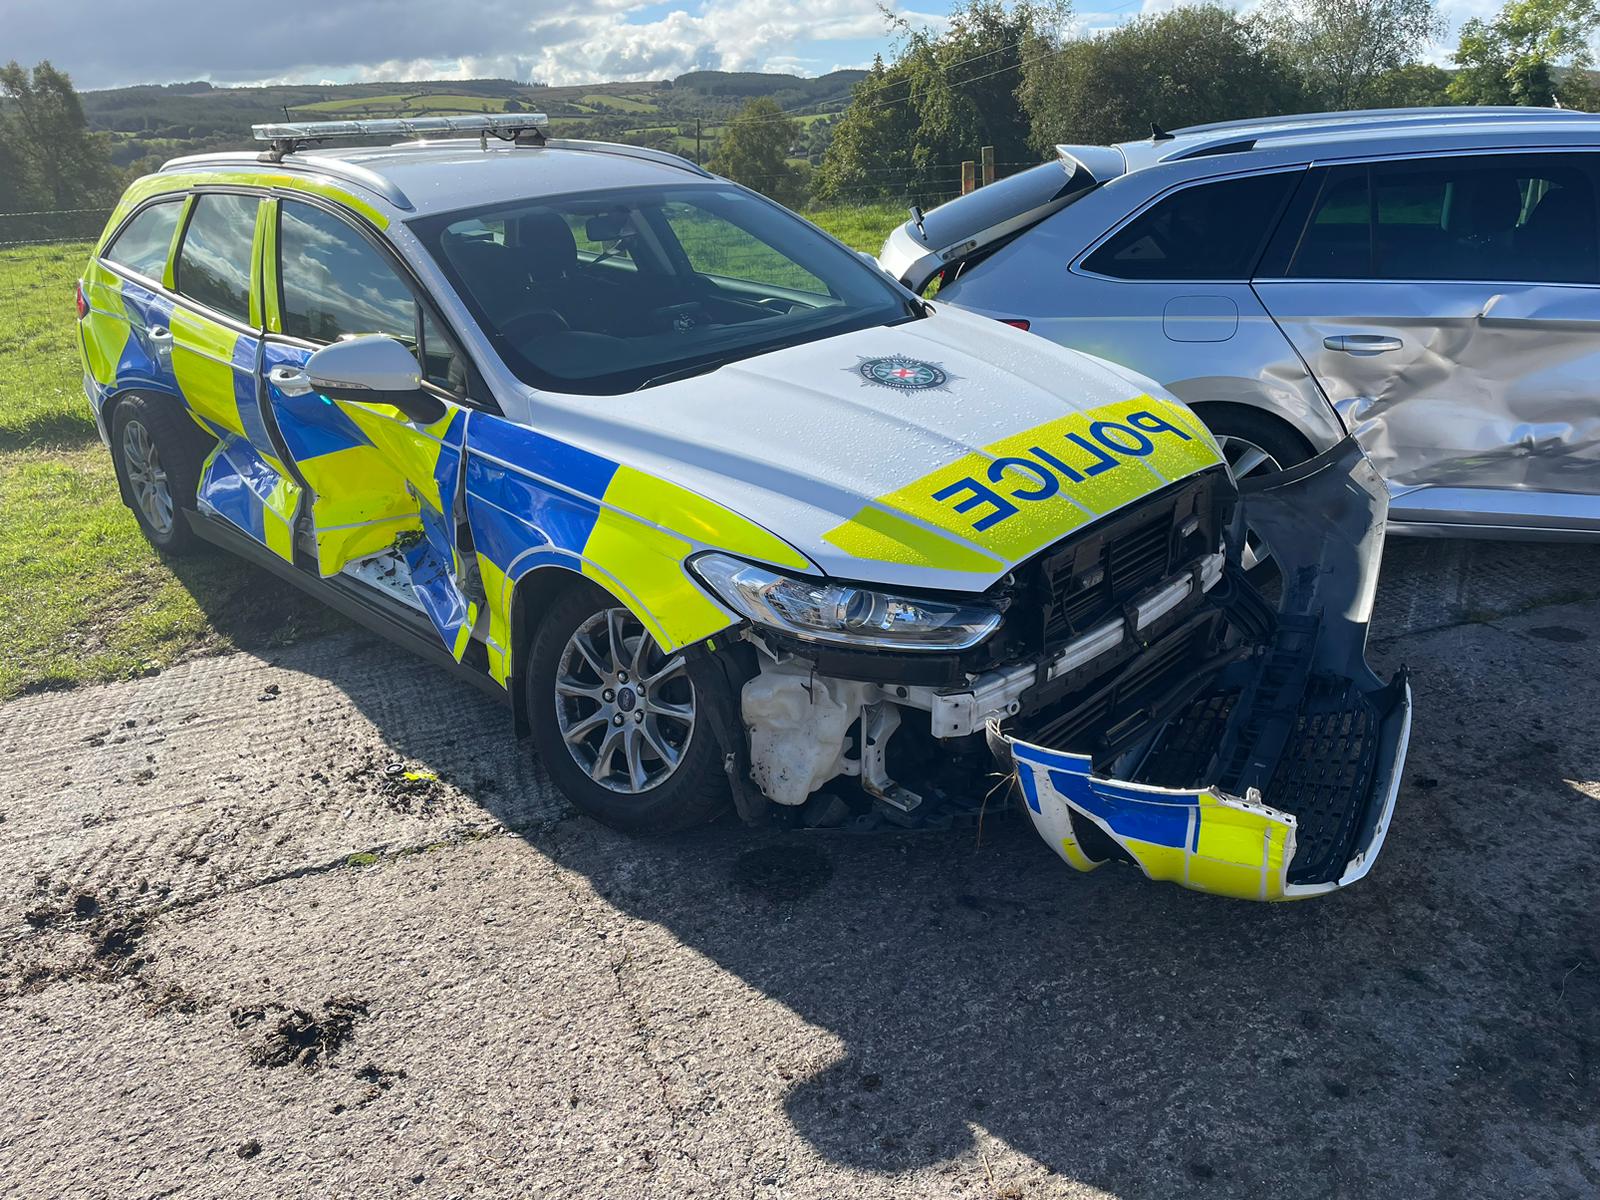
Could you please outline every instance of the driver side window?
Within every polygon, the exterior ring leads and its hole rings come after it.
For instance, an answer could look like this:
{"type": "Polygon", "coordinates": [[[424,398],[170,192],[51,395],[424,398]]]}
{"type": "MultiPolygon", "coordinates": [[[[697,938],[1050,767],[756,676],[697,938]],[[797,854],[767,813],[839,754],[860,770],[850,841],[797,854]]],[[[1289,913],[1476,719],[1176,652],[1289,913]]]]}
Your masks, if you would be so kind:
{"type": "Polygon", "coordinates": [[[437,386],[460,393],[462,380],[455,350],[420,309],[412,290],[380,252],[350,225],[318,206],[291,200],[281,201],[279,237],[282,333],[313,342],[329,342],[354,335],[381,334],[397,339],[418,355],[425,379],[437,386]]]}

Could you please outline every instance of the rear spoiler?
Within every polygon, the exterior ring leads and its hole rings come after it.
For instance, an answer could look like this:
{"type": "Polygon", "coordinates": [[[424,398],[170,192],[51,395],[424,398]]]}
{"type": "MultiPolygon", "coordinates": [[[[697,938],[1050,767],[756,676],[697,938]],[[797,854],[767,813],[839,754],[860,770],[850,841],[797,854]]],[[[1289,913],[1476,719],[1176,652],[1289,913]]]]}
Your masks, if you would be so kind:
{"type": "Polygon", "coordinates": [[[938,272],[1040,222],[1088,191],[1125,172],[1126,164],[1121,151],[1114,147],[1084,146],[1057,146],[1055,159],[957,198],[892,231],[877,258],[881,267],[913,291],[920,292],[938,272]]]}
{"type": "Polygon", "coordinates": [[[1058,160],[1074,172],[1083,172],[1094,185],[1103,184],[1125,173],[1127,168],[1126,160],[1121,150],[1113,146],[1072,145],[1058,144],[1055,149],[1058,160]]]}

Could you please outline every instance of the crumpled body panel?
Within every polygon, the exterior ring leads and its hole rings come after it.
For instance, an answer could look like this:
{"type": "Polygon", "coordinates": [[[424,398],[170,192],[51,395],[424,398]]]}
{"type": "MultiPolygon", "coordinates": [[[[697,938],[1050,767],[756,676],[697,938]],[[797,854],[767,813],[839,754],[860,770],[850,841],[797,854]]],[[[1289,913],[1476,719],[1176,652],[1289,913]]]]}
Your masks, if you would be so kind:
{"type": "Polygon", "coordinates": [[[1256,286],[1379,471],[1397,489],[1428,486],[1592,494],[1600,489],[1600,314],[1600,289],[1568,286],[1477,283],[1298,283],[1274,281],[1256,286]],[[1349,335],[1398,341],[1395,349],[1355,353],[1326,344],[1349,335]]]}
{"type": "MultiPolygon", "coordinates": [[[[1133,863],[1149,878],[1232,898],[1279,901],[1326,893],[1362,878],[1370,869],[1390,825],[1409,738],[1412,696],[1403,671],[1385,685],[1367,667],[1364,652],[1383,541],[1386,493],[1383,482],[1352,438],[1331,450],[1285,473],[1241,485],[1241,516],[1270,543],[1282,574],[1281,600],[1273,617],[1242,575],[1231,576],[1232,598],[1218,601],[1234,634],[1229,649],[1135,703],[1114,736],[1099,728],[1082,735],[1083,744],[1051,745],[1028,740],[1026,719],[1011,734],[990,723],[989,743],[1012,767],[1036,830],[1065,862],[1084,871],[1116,858],[1133,863]]],[[[1122,704],[1121,689],[1137,685],[1113,680],[1106,692],[1122,704]]],[[[1136,680],[1142,664],[1135,660],[1124,674],[1136,680]]]]}

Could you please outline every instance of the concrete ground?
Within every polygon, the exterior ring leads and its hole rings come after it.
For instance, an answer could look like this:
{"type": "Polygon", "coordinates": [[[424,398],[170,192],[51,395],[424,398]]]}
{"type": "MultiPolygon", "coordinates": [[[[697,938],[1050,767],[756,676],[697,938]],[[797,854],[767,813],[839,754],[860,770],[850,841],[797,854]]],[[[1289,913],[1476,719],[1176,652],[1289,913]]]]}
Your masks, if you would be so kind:
{"type": "Polygon", "coordinates": [[[489,700],[375,641],[351,633],[277,654],[201,659],[146,680],[25,698],[0,707],[0,1188],[3,1196],[1088,1197],[1591,1197],[1600,1191],[1600,878],[1592,864],[1600,836],[1600,548],[1392,543],[1371,657],[1413,669],[1417,704],[1410,762],[1393,833],[1371,878],[1328,900],[1270,907],[1216,900],[1141,881],[1129,868],[1074,875],[1020,821],[993,821],[981,836],[756,835],[732,825],[663,841],[629,841],[567,811],[489,700]]]}

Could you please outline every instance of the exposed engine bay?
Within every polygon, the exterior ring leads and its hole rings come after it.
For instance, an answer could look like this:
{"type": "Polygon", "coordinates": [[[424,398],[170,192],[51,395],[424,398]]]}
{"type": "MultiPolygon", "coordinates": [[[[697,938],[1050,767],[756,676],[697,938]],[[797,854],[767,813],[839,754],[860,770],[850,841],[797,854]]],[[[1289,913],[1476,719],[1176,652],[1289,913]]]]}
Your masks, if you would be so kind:
{"type": "Polygon", "coordinates": [[[1409,726],[1410,699],[1403,670],[1385,685],[1366,667],[1364,649],[1383,539],[1385,489],[1355,442],[1348,441],[1299,467],[1238,490],[1221,468],[1180,481],[1038,555],[996,584],[987,597],[1007,612],[1002,632],[961,655],[827,649],[746,629],[754,664],[740,686],[740,714],[749,739],[747,778],[783,821],[804,825],[947,827],[1021,801],[1041,834],[1068,864],[1086,871],[1111,860],[1137,863],[1149,876],[1231,895],[1275,899],[1332,890],[1366,873],[1388,823],[1409,726]],[[1271,547],[1279,575],[1275,606],[1238,566],[1246,521],[1271,547]]]}

